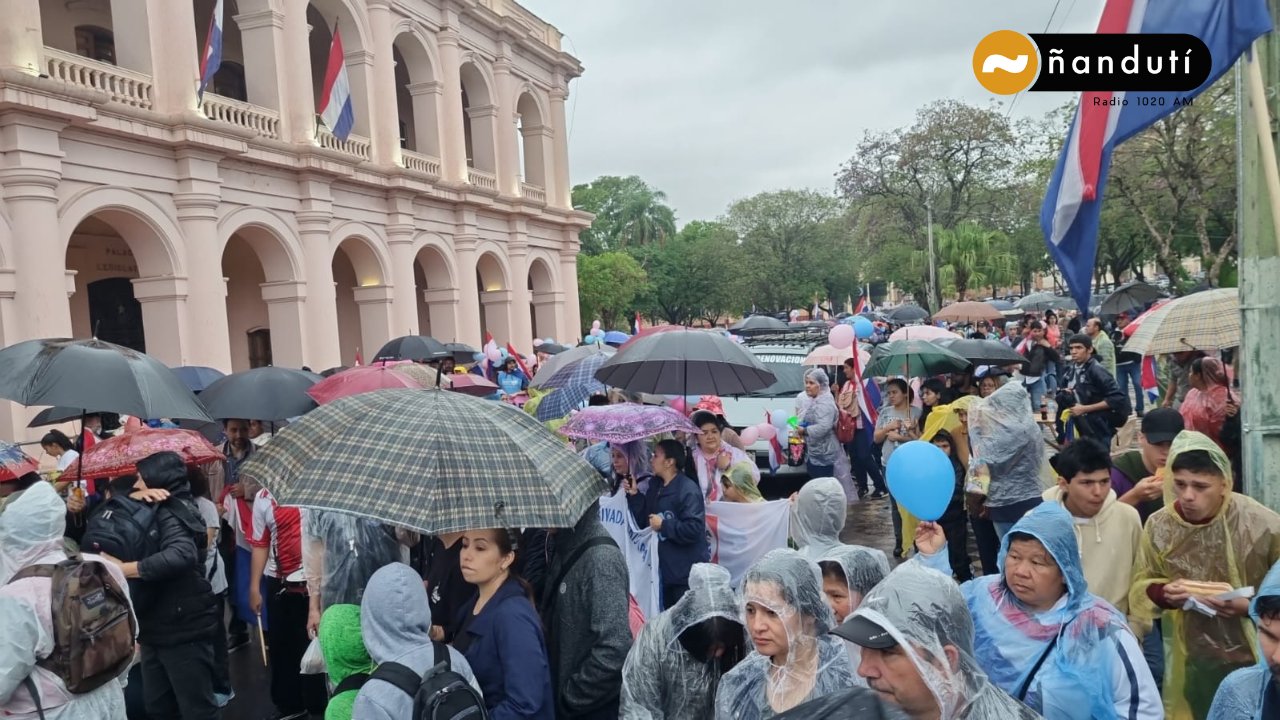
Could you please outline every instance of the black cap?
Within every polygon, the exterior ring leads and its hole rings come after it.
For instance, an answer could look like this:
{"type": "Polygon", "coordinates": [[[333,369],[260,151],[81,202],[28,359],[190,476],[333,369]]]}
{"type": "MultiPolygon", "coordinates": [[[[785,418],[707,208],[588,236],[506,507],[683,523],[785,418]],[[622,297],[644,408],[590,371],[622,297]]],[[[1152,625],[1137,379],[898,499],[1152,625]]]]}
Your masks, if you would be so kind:
{"type": "Polygon", "coordinates": [[[1140,428],[1147,441],[1154,444],[1159,444],[1173,441],[1176,436],[1185,429],[1184,419],[1179,412],[1171,408],[1157,408],[1147,412],[1142,419],[1140,428]]]}
{"type": "Polygon", "coordinates": [[[832,631],[833,634],[862,647],[879,650],[883,650],[895,647],[898,643],[891,633],[876,623],[860,615],[855,615],[832,631]]]}

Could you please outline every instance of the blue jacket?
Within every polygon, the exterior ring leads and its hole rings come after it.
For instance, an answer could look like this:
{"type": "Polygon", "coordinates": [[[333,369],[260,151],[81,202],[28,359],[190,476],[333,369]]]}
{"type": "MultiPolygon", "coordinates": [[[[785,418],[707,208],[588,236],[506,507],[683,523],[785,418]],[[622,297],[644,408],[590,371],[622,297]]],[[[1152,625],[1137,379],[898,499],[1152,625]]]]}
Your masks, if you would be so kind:
{"type": "MultiPolygon", "coordinates": [[[[512,578],[507,580],[464,631],[469,636],[470,644],[463,653],[469,663],[482,692],[490,720],[555,720],[555,706],[548,657],[539,616],[519,582],[512,578]]],[[[478,597],[473,597],[464,607],[458,621],[459,628],[473,612],[478,597]]]]}
{"type": "Polygon", "coordinates": [[[647,492],[628,497],[628,505],[637,524],[641,529],[649,527],[649,516],[654,514],[663,515],[663,523],[659,533],[659,564],[663,585],[687,584],[691,566],[696,563],[710,562],[710,549],[707,537],[704,497],[697,482],[679,473],[669,484],[664,484],[659,477],[651,478],[647,492]]]}

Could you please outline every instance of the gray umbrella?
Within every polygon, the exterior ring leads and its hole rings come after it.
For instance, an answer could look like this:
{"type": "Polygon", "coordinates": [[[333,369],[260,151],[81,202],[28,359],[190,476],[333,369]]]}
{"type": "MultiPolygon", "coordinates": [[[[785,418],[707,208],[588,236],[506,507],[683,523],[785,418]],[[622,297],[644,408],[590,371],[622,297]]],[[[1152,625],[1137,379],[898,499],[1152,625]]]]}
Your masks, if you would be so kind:
{"type": "Polygon", "coordinates": [[[884,318],[888,321],[898,325],[907,324],[924,320],[929,317],[929,312],[925,309],[918,305],[910,304],[904,304],[888,310],[883,313],[884,318]]]}
{"type": "Polygon", "coordinates": [[[215,382],[202,392],[201,397],[211,416],[220,419],[253,419],[267,421],[278,421],[302,415],[316,408],[316,403],[306,392],[318,379],[314,374],[286,368],[261,367],[229,375],[215,382]]]}
{"type": "Polygon", "coordinates": [[[59,424],[80,419],[86,415],[101,415],[101,412],[83,408],[77,408],[61,406],[54,406],[41,411],[28,423],[27,428],[35,428],[59,424]]]}
{"type": "Polygon", "coordinates": [[[690,329],[683,329],[650,335],[636,340],[604,364],[595,374],[596,379],[607,385],[634,392],[681,395],[741,395],[765,388],[775,383],[777,378],[744,348],[718,332],[690,329]]]}
{"type": "Polygon", "coordinates": [[[970,339],[957,339],[951,340],[935,340],[934,343],[961,356],[975,365],[993,365],[1000,366],[1027,363],[1026,358],[1002,342],[994,340],[970,339]]]}
{"type": "Polygon", "coordinates": [[[736,334],[748,334],[756,332],[785,331],[789,329],[789,324],[770,316],[764,315],[752,315],[732,325],[729,329],[736,334]]]}
{"type": "Polygon", "coordinates": [[[1103,300],[1100,305],[1099,314],[1109,316],[1116,316],[1125,311],[1135,316],[1152,303],[1161,298],[1166,297],[1165,293],[1155,286],[1139,281],[1133,281],[1120,286],[1103,300]]]}
{"type": "Polygon", "coordinates": [[[604,346],[593,344],[579,346],[551,356],[539,366],[538,370],[531,382],[531,386],[541,388],[548,381],[563,369],[586,359],[601,355],[612,356],[618,351],[610,346],[604,346]]]}
{"type": "Polygon", "coordinates": [[[1060,309],[1073,307],[1076,303],[1072,299],[1045,292],[1028,294],[1014,303],[1014,307],[1019,310],[1026,311],[1041,312],[1051,309],[1060,309]]]}
{"type": "Polygon", "coordinates": [[[41,405],[94,408],[146,418],[210,419],[201,403],[179,378],[165,365],[147,354],[99,340],[39,339],[19,343],[0,350],[0,397],[28,406],[41,405]]]}

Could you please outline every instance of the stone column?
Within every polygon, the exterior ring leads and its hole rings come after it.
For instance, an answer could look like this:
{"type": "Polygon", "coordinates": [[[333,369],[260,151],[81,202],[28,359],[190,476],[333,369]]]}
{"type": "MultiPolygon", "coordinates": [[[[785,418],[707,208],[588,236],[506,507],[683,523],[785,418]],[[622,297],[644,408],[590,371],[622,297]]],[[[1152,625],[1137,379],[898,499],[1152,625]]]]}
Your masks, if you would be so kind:
{"type": "Polygon", "coordinates": [[[571,336],[562,320],[564,316],[565,293],[560,291],[532,293],[531,301],[535,318],[534,328],[538,338],[553,338],[558,342],[568,342],[571,336]]]}
{"type": "MultiPolygon", "coordinates": [[[[307,346],[306,364],[312,367],[325,368],[341,364],[336,306],[336,293],[332,271],[332,254],[330,246],[331,214],[326,203],[314,203],[326,205],[323,210],[317,209],[298,212],[299,233],[304,256],[306,285],[305,302],[307,332],[303,338],[307,346]]],[[[276,326],[273,317],[272,324],[273,331],[276,326]]]]}
{"type": "Polygon", "coordinates": [[[445,9],[445,21],[436,36],[441,65],[440,74],[443,90],[443,101],[441,105],[443,116],[440,123],[442,130],[442,145],[440,150],[444,180],[461,184],[467,180],[467,168],[460,70],[461,66],[457,15],[452,9],[445,9]]]}
{"type": "Polygon", "coordinates": [[[282,119],[282,139],[287,142],[313,144],[316,127],[316,101],[312,84],[309,38],[311,30],[306,18],[307,0],[284,0],[285,10],[281,13],[283,18],[283,52],[276,56],[282,63],[279,76],[283,84],[282,91],[283,103],[280,108],[282,119]]]}
{"type": "Polygon", "coordinates": [[[284,93],[285,74],[290,64],[284,57],[285,35],[285,17],[283,13],[269,6],[266,0],[240,0],[238,6],[241,12],[232,18],[240,30],[243,50],[246,88],[248,102],[281,112],[281,135],[286,138],[291,136],[292,115],[286,111],[286,97],[284,93]]]}
{"type": "Polygon", "coordinates": [[[0,69],[11,69],[37,76],[44,72],[43,59],[43,50],[44,44],[39,0],[10,0],[5,6],[4,21],[0,23],[0,69]]]}
{"type": "Polygon", "coordinates": [[[418,153],[438,158],[442,157],[441,148],[441,132],[438,118],[441,101],[443,84],[437,80],[407,85],[407,89],[412,98],[414,117],[414,131],[418,153]]]}
{"type": "Polygon", "coordinates": [[[391,309],[391,333],[388,339],[402,335],[414,335],[420,333],[417,310],[417,297],[414,267],[415,259],[413,249],[414,225],[405,223],[387,225],[388,244],[392,260],[391,277],[393,303],[391,309]]]}
{"type": "MultiPolygon", "coordinates": [[[[477,257],[476,246],[478,238],[475,234],[474,217],[474,210],[468,210],[463,212],[471,217],[472,224],[466,225],[460,224],[454,243],[457,272],[457,286],[459,302],[457,314],[457,328],[459,340],[479,348],[482,343],[480,298],[477,283],[477,257]]],[[[435,319],[434,314],[432,320],[434,325],[435,319]]]]}
{"type": "Polygon", "coordinates": [[[510,234],[507,249],[511,280],[508,315],[509,341],[522,353],[531,352],[533,335],[530,308],[531,299],[528,287],[528,255],[527,228],[525,218],[516,216],[509,223],[510,234]]]}
{"type": "Polygon", "coordinates": [[[545,189],[547,203],[552,203],[553,191],[556,180],[548,169],[554,165],[547,161],[554,156],[554,131],[549,125],[521,127],[521,132],[524,140],[525,166],[524,182],[545,189]]]}
{"type": "MultiPolygon", "coordinates": [[[[131,2],[112,2],[112,8],[117,54],[122,66],[131,67],[142,58],[126,63],[126,58],[134,51],[128,45],[141,41],[140,47],[149,49],[150,72],[154,83],[153,109],[162,113],[184,113],[197,111],[196,99],[203,35],[199,41],[193,29],[198,24],[194,14],[194,3],[169,0],[135,0],[131,2]],[[146,16],[143,22],[124,30],[114,17],[126,9],[120,6],[146,6],[146,16]],[[133,34],[147,32],[146,37],[138,37],[133,34]]],[[[201,27],[207,27],[208,17],[201,19],[201,27]]]]}
{"type": "Polygon", "coordinates": [[[581,322],[577,271],[577,254],[580,248],[577,228],[565,229],[566,240],[560,254],[561,273],[561,284],[564,294],[564,305],[560,319],[562,331],[556,337],[557,341],[572,344],[582,337],[583,327],[581,322]]]}
{"type": "Polygon", "coordinates": [[[520,166],[520,158],[516,135],[516,118],[514,92],[509,43],[503,38],[499,43],[499,55],[493,66],[496,97],[496,116],[493,130],[496,134],[497,156],[495,171],[499,193],[504,196],[520,197],[520,176],[523,170],[520,166]]]}
{"type": "Polygon", "coordinates": [[[475,342],[464,337],[458,330],[458,316],[460,291],[456,288],[439,289],[423,291],[423,300],[427,304],[431,328],[431,336],[442,342],[468,342],[478,347],[475,342]]]}
{"type": "Polygon", "coordinates": [[[391,329],[391,315],[393,300],[393,288],[386,285],[359,287],[354,289],[354,300],[358,307],[361,329],[361,342],[364,349],[364,356],[368,361],[372,361],[376,352],[392,338],[400,335],[391,329]]]}
{"type": "MultiPolygon", "coordinates": [[[[13,269],[0,268],[0,347],[6,347],[14,342],[11,338],[18,319],[15,305],[16,291],[16,273],[13,269]]],[[[21,441],[24,435],[34,434],[34,431],[19,432],[25,423],[20,420],[24,412],[17,403],[7,402],[0,409],[0,436],[16,441],[21,441]]]]}
{"type": "Polygon", "coordinates": [[[487,329],[493,336],[499,347],[505,347],[507,343],[516,344],[512,334],[511,320],[512,316],[512,298],[513,294],[511,290],[497,290],[479,293],[480,304],[482,305],[487,329]]]}
{"type": "Polygon", "coordinates": [[[565,109],[565,102],[568,96],[567,78],[556,72],[553,86],[550,92],[551,121],[554,132],[553,142],[554,156],[551,165],[552,172],[548,173],[548,177],[555,180],[548,180],[547,195],[548,204],[555,207],[566,208],[571,207],[566,114],[565,109]]]}
{"type": "Polygon", "coordinates": [[[398,107],[395,77],[393,22],[390,0],[367,0],[366,4],[371,28],[373,61],[371,78],[372,94],[372,116],[374,123],[372,130],[373,156],[375,162],[386,165],[398,165],[400,161],[400,152],[398,107]]]}
{"type": "MultiPolygon", "coordinates": [[[[117,66],[149,75],[153,75],[152,50],[152,19],[150,14],[155,8],[152,0],[124,0],[110,3],[111,18],[117,66]]],[[[194,19],[187,25],[181,26],[183,30],[192,30],[194,26],[194,19]]],[[[188,32],[191,36],[194,44],[194,32],[188,32]]],[[[159,0],[162,4],[166,0],[159,0]]],[[[189,79],[194,82],[193,76],[189,79]]]]}
{"type": "Polygon", "coordinates": [[[188,365],[186,351],[190,343],[187,321],[187,279],[183,277],[153,277],[131,279],[134,296],[141,306],[147,353],[169,366],[188,365]]]}
{"type": "MultiPolygon", "coordinates": [[[[367,49],[346,49],[345,59],[355,117],[352,133],[356,135],[371,138],[378,132],[378,124],[384,109],[377,107],[374,97],[371,92],[375,84],[374,54],[367,49]]],[[[355,31],[349,31],[344,37],[344,47],[350,47],[348,38],[355,38],[355,31]]],[[[393,142],[397,142],[398,132],[393,132],[393,142]]]]}
{"type": "MultiPolygon", "coordinates": [[[[306,346],[306,334],[304,330],[308,322],[307,283],[298,281],[280,281],[261,284],[262,298],[268,308],[268,322],[271,333],[271,348],[273,365],[281,367],[298,368],[308,364],[306,346]]],[[[318,362],[314,359],[309,362],[311,367],[321,369],[336,366],[338,362],[318,362]]],[[[334,339],[334,355],[336,359],[336,339],[334,339]]],[[[336,337],[336,319],[333,333],[336,337]]]]}
{"type": "Polygon", "coordinates": [[[499,110],[496,104],[472,105],[468,108],[468,120],[471,124],[472,132],[472,141],[473,165],[476,169],[496,174],[498,160],[496,152],[496,127],[498,123],[499,110]]]}
{"type": "MultiPolygon", "coordinates": [[[[181,364],[207,366],[231,372],[230,342],[226,308],[226,285],[222,272],[222,255],[217,224],[221,182],[218,172],[218,156],[191,149],[177,150],[179,177],[179,190],[174,196],[187,262],[186,297],[187,326],[193,330],[187,336],[181,364]]],[[[135,280],[135,295],[140,287],[135,280]]]]}

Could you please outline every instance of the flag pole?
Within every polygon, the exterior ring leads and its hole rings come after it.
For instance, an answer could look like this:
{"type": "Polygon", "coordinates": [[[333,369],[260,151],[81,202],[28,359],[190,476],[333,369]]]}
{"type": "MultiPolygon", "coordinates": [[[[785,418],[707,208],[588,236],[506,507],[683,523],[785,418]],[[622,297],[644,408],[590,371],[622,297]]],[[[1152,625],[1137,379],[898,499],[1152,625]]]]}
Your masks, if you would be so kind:
{"type": "Polygon", "coordinates": [[[1277,251],[1280,252],[1280,166],[1277,162],[1277,154],[1272,135],[1272,119],[1270,115],[1258,52],[1258,44],[1256,40],[1246,63],[1247,92],[1252,106],[1258,143],[1262,154],[1262,166],[1271,213],[1277,251]]]}

